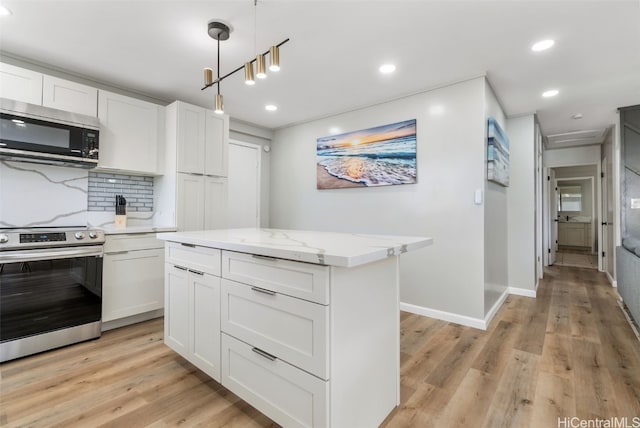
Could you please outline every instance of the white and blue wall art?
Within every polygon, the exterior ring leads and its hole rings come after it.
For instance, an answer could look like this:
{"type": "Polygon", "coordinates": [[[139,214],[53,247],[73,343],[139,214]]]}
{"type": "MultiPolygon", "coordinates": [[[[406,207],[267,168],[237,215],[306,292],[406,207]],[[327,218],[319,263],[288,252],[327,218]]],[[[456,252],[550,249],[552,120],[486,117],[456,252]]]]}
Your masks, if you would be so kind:
{"type": "Polygon", "coordinates": [[[417,183],[416,164],[416,119],[394,123],[342,134],[317,138],[317,189],[331,189],[351,187],[366,187],[417,183]]]}
{"type": "Polygon", "coordinates": [[[487,137],[488,153],[487,158],[488,162],[487,171],[487,180],[500,184],[505,187],[509,187],[509,141],[507,136],[495,119],[491,117],[488,120],[488,130],[487,137]]]}

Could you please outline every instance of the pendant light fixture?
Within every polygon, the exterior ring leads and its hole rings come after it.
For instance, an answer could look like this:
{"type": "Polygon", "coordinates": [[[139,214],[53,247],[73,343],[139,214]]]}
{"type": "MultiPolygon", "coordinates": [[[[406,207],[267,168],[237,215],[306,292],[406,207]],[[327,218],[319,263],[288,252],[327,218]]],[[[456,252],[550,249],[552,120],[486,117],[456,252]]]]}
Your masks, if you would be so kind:
{"type": "MultiPolygon", "coordinates": [[[[204,69],[204,86],[201,91],[217,84],[217,92],[215,98],[215,113],[220,114],[224,114],[223,96],[220,92],[221,81],[243,69],[244,69],[245,81],[247,85],[255,85],[255,77],[262,79],[267,78],[266,67],[266,61],[265,57],[269,55],[270,62],[269,71],[280,71],[279,47],[288,42],[288,38],[276,45],[271,46],[269,50],[262,53],[258,53],[255,58],[247,62],[221,77],[220,74],[220,42],[229,39],[231,30],[228,25],[219,21],[213,20],[208,23],[208,32],[209,36],[217,41],[217,61],[216,80],[213,79],[213,70],[208,67],[204,69]],[[254,75],[253,63],[256,62],[256,74],[254,75]]],[[[256,49],[256,26],[257,20],[255,12],[257,9],[257,0],[254,0],[254,52],[256,49]]]]}
{"type": "Polygon", "coordinates": [[[255,83],[253,68],[253,66],[252,62],[248,62],[244,64],[245,78],[245,84],[250,85],[254,85],[255,83]]]}

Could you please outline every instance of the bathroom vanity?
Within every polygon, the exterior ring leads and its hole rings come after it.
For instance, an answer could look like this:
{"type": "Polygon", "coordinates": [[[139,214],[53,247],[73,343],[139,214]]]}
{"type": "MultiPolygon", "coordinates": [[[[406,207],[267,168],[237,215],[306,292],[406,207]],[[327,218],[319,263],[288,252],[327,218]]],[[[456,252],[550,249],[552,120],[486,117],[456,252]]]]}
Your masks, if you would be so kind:
{"type": "Polygon", "coordinates": [[[399,347],[399,255],[432,244],[432,238],[333,233],[267,229],[230,229],[159,234],[158,238],[167,241],[165,247],[165,343],[204,372],[281,425],[288,427],[377,427],[400,401],[399,347]]]}

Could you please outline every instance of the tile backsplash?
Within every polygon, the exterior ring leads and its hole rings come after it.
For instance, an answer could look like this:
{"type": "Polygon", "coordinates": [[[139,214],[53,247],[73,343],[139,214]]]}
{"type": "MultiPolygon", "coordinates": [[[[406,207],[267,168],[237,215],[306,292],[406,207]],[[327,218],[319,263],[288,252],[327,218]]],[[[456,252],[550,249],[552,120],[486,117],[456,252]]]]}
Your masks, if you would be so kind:
{"type": "Polygon", "coordinates": [[[89,172],[88,183],[88,191],[87,206],[88,211],[115,211],[115,194],[122,195],[127,201],[127,212],[149,212],[153,211],[153,177],[147,176],[137,176],[121,174],[115,174],[100,172],[89,172]]]}

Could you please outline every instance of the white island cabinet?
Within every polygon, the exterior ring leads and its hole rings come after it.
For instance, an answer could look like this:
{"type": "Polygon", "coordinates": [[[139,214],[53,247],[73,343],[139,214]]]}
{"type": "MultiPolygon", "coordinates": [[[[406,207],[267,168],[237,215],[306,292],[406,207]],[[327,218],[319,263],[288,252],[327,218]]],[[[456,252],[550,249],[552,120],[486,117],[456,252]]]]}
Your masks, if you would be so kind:
{"type": "Polygon", "coordinates": [[[158,234],[158,238],[167,241],[165,245],[165,343],[181,355],[283,427],[378,427],[400,401],[399,345],[399,255],[430,245],[431,238],[265,229],[222,229],[158,234]]]}

